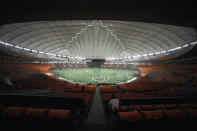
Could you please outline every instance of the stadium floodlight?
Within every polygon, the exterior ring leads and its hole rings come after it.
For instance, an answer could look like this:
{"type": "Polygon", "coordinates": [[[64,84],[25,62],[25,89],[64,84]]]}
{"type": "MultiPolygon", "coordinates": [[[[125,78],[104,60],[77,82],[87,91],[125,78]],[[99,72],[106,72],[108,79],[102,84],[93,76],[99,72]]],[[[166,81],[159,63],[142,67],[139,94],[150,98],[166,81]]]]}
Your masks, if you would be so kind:
{"type": "Polygon", "coordinates": [[[175,50],[178,50],[182,48],[183,47],[176,47],[175,50]]]}
{"type": "Polygon", "coordinates": [[[84,58],[78,57],[79,61],[80,60],[84,58]]]}
{"type": "Polygon", "coordinates": [[[0,41],[1,44],[4,44],[4,42],[2,41],[0,41]]]}
{"type": "Polygon", "coordinates": [[[170,50],[166,50],[169,52],[174,51],[174,49],[168,49],[170,50]]]}
{"type": "Polygon", "coordinates": [[[181,46],[184,48],[190,46],[187,44],[185,45],[181,46]]]}
{"type": "Polygon", "coordinates": [[[46,53],[46,55],[53,55],[50,53],[46,53]]]}
{"type": "Polygon", "coordinates": [[[19,49],[23,49],[23,48],[19,46],[15,46],[15,48],[19,49]]]}
{"type": "Polygon", "coordinates": [[[122,57],[125,59],[127,59],[127,57],[122,57]]]}
{"type": "Polygon", "coordinates": [[[166,51],[162,51],[161,53],[164,54],[162,53],[166,53],[166,51]]]}
{"type": "Polygon", "coordinates": [[[44,54],[44,52],[42,51],[40,51],[37,53],[44,54]]]}
{"type": "Polygon", "coordinates": [[[143,56],[147,56],[147,54],[143,54],[143,56]]]}
{"type": "Polygon", "coordinates": [[[128,56],[129,59],[131,59],[131,56],[128,56]]]}
{"type": "Polygon", "coordinates": [[[33,50],[31,50],[32,52],[37,53],[39,51],[33,50]]]}
{"type": "Polygon", "coordinates": [[[56,56],[56,54],[52,54],[52,53],[49,55],[56,56]]]}
{"type": "Polygon", "coordinates": [[[28,48],[23,48],[24,50],[29,51],[31,50],[28,48]]]}
{"type": "Polygon", "coordinates": [[[196,45],[197,43],[197,41],[190,43],[190,45],[196,45]]]}
{"type": "Polygon", "coordinates": [[[4,42],[4,45],[8,46],[13,47],[14,45],[4,42]]]}
{"type": "Polygon", "coordinates": [[[152,53],[147,54],[150,56],[151,56],[154,54],[152,53]]]}
{"type": "Polygon", "coordinates": [[[162,52],[155,52],[157,53],[153,53],[156,54],[160,54],[162,52]]]}

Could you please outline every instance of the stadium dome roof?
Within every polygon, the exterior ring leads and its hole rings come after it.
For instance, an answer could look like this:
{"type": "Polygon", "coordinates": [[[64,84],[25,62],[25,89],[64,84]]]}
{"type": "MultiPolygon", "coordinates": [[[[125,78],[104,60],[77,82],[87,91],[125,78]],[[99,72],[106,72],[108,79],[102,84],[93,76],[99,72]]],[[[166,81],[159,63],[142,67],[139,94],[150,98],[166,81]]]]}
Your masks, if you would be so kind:
{"type": "Polygon", "coordinates": [[[35,22],[17,23],[4,25],[0,27],[0,40],[14,45],[18,47],[22,47],[27,50],[29,49],[52,54],[59,54],[65,56],[79,57],[86,58],[96,58],[103,59],[112,58],[133,56],[161,52],[169,50],[175,48],[180,47],[186,44],[196,41],[197,37],[197,33],[195,29],[186,27],[182,27],[173,25],[168,25],[151,23],[124,21],[98,20],[71,20],[69,21],[43,21],[35,22]]]}

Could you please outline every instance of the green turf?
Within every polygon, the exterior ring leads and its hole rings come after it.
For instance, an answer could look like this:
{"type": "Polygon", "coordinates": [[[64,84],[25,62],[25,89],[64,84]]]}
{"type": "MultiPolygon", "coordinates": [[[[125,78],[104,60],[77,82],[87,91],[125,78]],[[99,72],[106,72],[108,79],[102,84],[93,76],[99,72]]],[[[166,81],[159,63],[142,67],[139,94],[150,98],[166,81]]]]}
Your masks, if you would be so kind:
{"type": "Polygon", "coordinates": [[[77,82],[86,83],[112,83],[125,82],[135,77],[134,73],[130,70],[112,69],[106,69],[92,68],[88,68],[86,69],[59,69],[55,71],[59,74],[60,78],[61,77],[68,80],[77,82]]]}

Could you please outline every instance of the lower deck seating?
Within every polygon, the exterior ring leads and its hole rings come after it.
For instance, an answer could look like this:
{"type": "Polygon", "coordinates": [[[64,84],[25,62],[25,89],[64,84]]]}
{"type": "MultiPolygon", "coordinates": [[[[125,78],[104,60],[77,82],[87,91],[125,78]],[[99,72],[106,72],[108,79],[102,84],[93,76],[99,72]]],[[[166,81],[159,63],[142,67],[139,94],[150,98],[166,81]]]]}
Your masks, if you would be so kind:
{"type": "Polygon", "coordinates": [[[1,118],[22,118],[20,117],[27,118],[31,118],[48,119],[71,119],[71,112],[70,110],[60,109],[56,109],[40,108],[24,107],[10,106],[6,106],[8,107],[1,107],[1,112],[0,114],[1,118]]]}
{"type": "Polygon", "coordinates": [[[162,110],[146,111],[139,111],[123,112],[119,112],[117,117],[118,117],[119,120],[121,120],[129,122],[134,122],[156,120],[166,120],[166,123],[169,120],[174,120],[189,119],[193,119],[193,118],[197,119],[197,110],[195,109],[187,109],[183,110],[179,109],[174,109],[176,110],[162,110]]]}
{"type": "Polygon", "coordinates": [[[117,92],[115,87],[117,86],[115,85],[99,85],[99,86],[101,93],[113,93],[117,92]]]}
{"type": "Polygon", "coordinates": [[[115,107],[115,111],[118,112],[122,112],[137,111],[146,111],[161,110],[167,110],[182,109],[197,109],[197,105],[196,103],[193,103],[189,104],[166,104],[150,105],[130,105],[115,107]]]}

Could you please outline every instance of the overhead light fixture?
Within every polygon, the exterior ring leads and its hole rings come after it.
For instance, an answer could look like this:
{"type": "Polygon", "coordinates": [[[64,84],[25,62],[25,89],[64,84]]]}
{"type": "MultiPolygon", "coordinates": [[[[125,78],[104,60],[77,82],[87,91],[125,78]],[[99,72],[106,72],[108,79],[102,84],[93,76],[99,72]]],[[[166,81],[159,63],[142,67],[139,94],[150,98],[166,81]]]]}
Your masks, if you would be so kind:
{"type": "Polygon", "coordinates": [[[190,45],[196,45],[197,43],[197,41],[190,43],[190,45]]]}
{"type": "Polygon", "coordinates": [[[153,53],[156,54],[160,54],[162,52],[155,52],[157,53],[153,53]]]}
{"type": "Polygon", "coordinates": [[[190,46],[187,44],[185,45],[181,46],[184,48],[190,46]]]}
{"type": "Polygon", "coordinates": [[[15,46],[15,48],[19,49],[23,49],[23,48],[19,46],[15,46]]]}
{"type": "Polygon", "coordinates": [[[39,51],[33,50],[31,50],[32,52],[37,53],[39,51]]]}
{"type": "Polygon", "coordinates": [[[161,53],[164,54],[162,53],[166,53],[166,51],[162,51],[161,53]]]}
{"type": "Polygon", "coordinates": [[[23,48],[24,50],[29,51],[31,50],[28,48],[23,48]]]}
{"type": "Polygon", "coordinates": [[[154,54],[152,53],[147,54],[150,56],[151,56],[154,54]]]}

